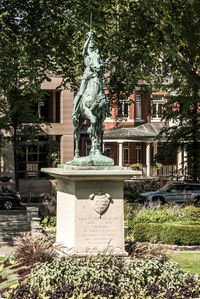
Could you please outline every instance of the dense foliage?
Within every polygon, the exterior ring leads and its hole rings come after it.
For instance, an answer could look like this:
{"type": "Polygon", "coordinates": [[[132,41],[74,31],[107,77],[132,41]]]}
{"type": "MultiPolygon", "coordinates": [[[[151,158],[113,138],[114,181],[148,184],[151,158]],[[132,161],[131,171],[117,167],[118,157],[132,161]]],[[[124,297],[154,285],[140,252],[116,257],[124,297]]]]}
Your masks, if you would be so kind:
{"type": "Polygon", "coordinates": [[[135,241],[146,242],[144,241],[155,242],[155,243],[160,242],[165,244],[188,245],[200,245],[200,223],[197,224],[181,223],[139,223],[134,226],[133,233],[133,237],[135,241]]]}
{"type": "MultiPolygon", "coordinates": [[[[153,90],[161,90],[168,93],[168,101],[165,106],[164,115],[167,121],[176,120],[172,127],[166,127],[161,134],[170,142],[164,156],[158,158],[162,160],[167,156],[172,155],[179,148],[185,148],[189,156],[191,178],[195,180],[199,179],[199,139],[200,135],[199,112],[200,92],[199,58],[200,41],[199,34],[200,17],[198,11],[200,0],[164,0],[161,5],[160,0],[133,0],[129,1],[119,0],[104,1],[91,0],[84,2],[80,0],[73,1],[55,0],[35,1],[1,0],[0,12],[0,85],[1,99],[7,99],[7,92],[11,92],[14,86],[25,95],[37,95],[40,85],[52,72],[64,78],[62,83],[76,91],[79,85],[84,66],[81,55],[82,49],[89,28],[89,14],[93,13],[93,29],[96,44],[105,62],[106,82],[110,100],[127,98],[138,86],[149,93],[153,90]]],[[[16,94],[12,92],[12,99],[16,94]]],[[[6,126],[3,121],[1,127],[6,126]]],[[[12,108],[8,106],[7,112],[12,108]]]]}
{"type": "Polygon", "coordinates": [[[200,208],[193,205],[179,205],[174,203],[170,204],[161,205],[155,202],[152,202],[147,205],[133,204],[129,203],[125,203],[125,209],[126,213],[125,216],[125,220],[128,221],[130,228],[134,226],[135,224],[140,223],[155,223],[176,222],[181,222],[190,223],[194,222],[198,223],[200,215],[200,208]]]}
{"type": "Polygon", "coordinates": [[[8,288],[15,284],[20,283],[30,274],[31,268],[26,266],[15,259],[11,258],[5,258],[4,260],[0,261],[0,295],[6,291],[4,290],[10,289],[8,288]]]}
{"type": "Polygon", "coordinates": [[[144,206],[139,210],[137,214],[132,220],[132,225],[134,225],[138,223],[157,223],[172,222],[179,221],[183,220],[185,216],[184,215],[183,211],[181,210],[179,206],[169,206],[168,208],[164,208],[159,205],[155,204],[156,205],[153,204],[149,206],[144,206]]]}
{"type": "Polygon", "coordinates": [[[50,230],[55,231],[56,229],[56,218],[57,217],[53,216],[52,217],[46,216],[43,220],[41,224],[41,226],[42,226],[44,230],[50,230]]]}
{"type": "Polygon", "coordinates": [[[196,245],[200,244],[200,222],[199,218],[200,212],[200,208],[196,207],[192,205],[183,206],[175,205],[165,205],[163,206],[158,204],[152,203],[151,205],[142,207],[138,205],[135,209],[131,204],[125,209],[126,213],[125,217],[126,223],[128,226],[128,235],[130,239],[143,242],[145,241],[158,242],[169,244],[188,245],[196,245]]]}
{"type": "Polygon", "coordinates": [[[134,298],[138,299],[147,298],[185,298],[193,298],[199,295],[200,283],[199,278],[183,273],[175,262],[169,261],[164,261],[160,258],[135,260],[126,260],[109,256],[99,256],[97,259],[93,258],[85,258],[80,259],[72,257],[67,258],[57,259],[50,263],[37,264],[31,273],[30,277],[26,282],[26,284],[22,284],[12,291],[10,298],[38,298],[42,297],[49,298],[126,298],[134,298]]]}

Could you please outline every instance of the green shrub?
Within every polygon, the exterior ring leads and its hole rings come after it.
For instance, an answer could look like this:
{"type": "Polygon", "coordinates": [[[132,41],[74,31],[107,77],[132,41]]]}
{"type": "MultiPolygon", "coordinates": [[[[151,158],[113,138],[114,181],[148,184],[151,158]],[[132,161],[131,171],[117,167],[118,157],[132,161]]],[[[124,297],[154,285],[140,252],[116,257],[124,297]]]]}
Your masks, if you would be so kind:
{"type": "Polygon", "coordinates": [[[185,277],[183,271],[179,268],[177,263],[173,261],[164,261],[161,259],[150,259],[130,260],[128,263],[111,256],[104,256],[96,260],[92,258],[80,259],[71,257],[64,259],[56,259],[50,264],[37,264],[31,273],[31,285],[33,289],[39,289],[40,292],[44,293],[44,291],[53,288],[60,282],[64,280],[67,283],[77,286],[87,281],[88,284],[95,280],[100,280],[105,282],[114,284],[125,290],[129,290],[132,285],[143,286],[161,281],[170,285],[172,289],[179,285],[181,280],[185,277]]]}
{"type": "Polygon", "coordinates": [[[127,190],[129,191],[125,191],[124,194],[124,199],[128,202],[136,202],[140,194],[140,192],[136,190],[131,191],[127,190]]]}
{"type": "Polygon", "coordinates": [[[129,226],[130,222],[132,222],[132,221],[136,216],[138,212],[141,208],[141,205],[136,203],[133,203],[125,202],[124,207],[124,216],[125,224],[129,226]]]}
{"type": "Polygon", "coordinates": [[[134,226],[135,224],[142,223],[160,223],[171,222],[175,222],[183,220],[184,216],[182,212],[178,206],[168,207],[167,209],[163,209],[162,206],[153,204],[152,205],[145,207],[142,208],[136,215],[132,220],[131,225],[134,226]]]}
{"type": "Polygon", "coordinates": [[[56,217],[52,216],[53,217],[46,216],[43,220],[41,226],[42,224],[43,229],[47,230],[51,230],[55,231],[56,227],[56,217]]]}
{"type": "Polygon", "coordinates": [[[50,263],[40,263],[36,264],[29,277],[26,282],[21,284],[10,293],[10,298],[20,299],[35,298],[44,298],[48,299],[59,298],[69,298],[73,299],[94,298],[122,298],[126,299],[133,298],[141,299],[148,298],[158,299],[165,298],[177,298],[182,299],[199,297],[200,293],[200,281],[199,277],[191,275],[182,271],[176,262],[160,258],[132,259],[123,259],[118,257],[101,255],[97,257],[78,258],[71,256],[64,258],[55,259],[50,263]]]}
{"type": "Polygon", "coordinates": [[[182,211],[185,216],[186,221],[200,221],[200,208],[198,207],[193,206],[195,205],[189,205],[187,206],[183,208],[182,207],[182,211]]]}
{"type": "Polygon", "coordinates": [[[133,237],[135,241],[139,241],[141,242],[154,240],[156,243],[159,242],[167,244],[188,245],[200,245],[200,225],[188,225],[184,223],[139,223],[134,226],[133,233],[133,237]]]}

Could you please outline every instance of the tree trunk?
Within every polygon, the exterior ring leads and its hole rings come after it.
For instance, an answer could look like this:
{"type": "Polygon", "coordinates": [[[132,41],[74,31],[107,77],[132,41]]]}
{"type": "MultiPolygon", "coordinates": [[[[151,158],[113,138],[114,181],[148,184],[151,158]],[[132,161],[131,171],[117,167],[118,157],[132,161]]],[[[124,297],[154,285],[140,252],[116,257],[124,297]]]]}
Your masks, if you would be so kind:
{"type": "Polygon", "coordinates": [[[17,129],[18,128],[14,127],[13,145],[14,157],[14,164],[15,180],[15,187],[16,191],[19,191],[19,183],[18,168],[18,164],[17,149],[17,129]]]}
{"type": "Polygon", "coordinates": [[[196,135],[197,134],[198,126],[198,107],[197,100],[194,104],[194,106],[192,112],[193,113],[192,120],[192,135],[191,154],[192,167],[191,168],[192,173],[191,174],[192,179],[194,182],[198,180],[199,174],[199,164],[198,166],[199,158],[199,142],[196,135]]]}

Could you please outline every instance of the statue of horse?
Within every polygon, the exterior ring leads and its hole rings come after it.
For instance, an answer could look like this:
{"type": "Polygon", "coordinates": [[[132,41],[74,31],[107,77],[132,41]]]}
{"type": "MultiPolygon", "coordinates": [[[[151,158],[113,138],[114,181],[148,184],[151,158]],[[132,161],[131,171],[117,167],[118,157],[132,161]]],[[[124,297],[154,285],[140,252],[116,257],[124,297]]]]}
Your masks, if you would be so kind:
{"type": "Polygon", "coordinates": [[[101,137],[103,130],[103,123],[109,110],[108,101],[103,89],[102,82],[102,68],[103,64],[97,51],[92,53],[92,58],[88,59],[89,63],[88,70],[88,75],[85,82],[86,86],[84,91],[73,113],[74,134],[75,138],[75,158],[79,158],[79,148],[80,130],[85,120],[90,120],[90,126],[88,130],[91,142],[91,148],[90,155],[101,155],[100,148],[99,150],[101,137]]]}

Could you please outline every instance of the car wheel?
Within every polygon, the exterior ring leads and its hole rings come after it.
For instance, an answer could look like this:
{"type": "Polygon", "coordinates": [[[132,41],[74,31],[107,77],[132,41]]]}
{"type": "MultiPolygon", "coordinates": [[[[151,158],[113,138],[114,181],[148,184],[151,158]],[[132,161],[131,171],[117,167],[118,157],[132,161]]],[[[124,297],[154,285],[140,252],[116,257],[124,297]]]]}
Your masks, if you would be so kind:
{"type": "Polygon", "coordinates": [[[200,197],[198,197],[194,199],[194,203],[196,207],[200,207],[200,197]]]}
{"type": "Polygon", "coordinates": [[[163,197],[157,196],[159,197],[153,197],[152,200],[153,202],[157,202],[161,204],[165,204],[165,201],[163,197]]]}
{"type": "Polygon", "coordinates": [[[4,202],[4,208],[7,210],[11,210],[13,207],[13,203],[9,200],[8,200],[4,202]]]}

